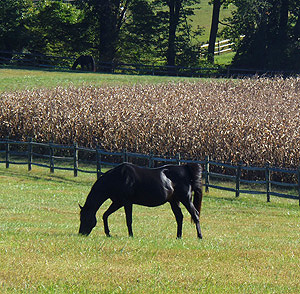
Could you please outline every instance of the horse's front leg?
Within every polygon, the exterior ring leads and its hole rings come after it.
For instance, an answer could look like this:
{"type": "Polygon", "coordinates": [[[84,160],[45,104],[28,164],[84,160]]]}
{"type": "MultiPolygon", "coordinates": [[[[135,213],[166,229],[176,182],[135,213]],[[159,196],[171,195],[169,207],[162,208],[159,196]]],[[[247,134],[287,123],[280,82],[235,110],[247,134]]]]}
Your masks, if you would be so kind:
{"type": "Polygon", "coordinates": [[[170,203],[171,207],[176,219],[177,225],[177,237],[179,240],[182,236],[182,231],[183,215],[178,201],[172,200],[170,203]]]}
{"type": "Polygon", "coordinates": [[[106,235],[109,237],[111,236],[110,233],[108,225],[108,216],[112,214],[112,213],[116,211],[121,207],[122,207],[122,204],[115,202],[113,202],[110,206],[105,212],[103,215],[104,230],[106,235]]]}
{"type": "Polygon", "coordinates": [[[128,231],[130,237],[133,237],[132,224],[132,209],[133,205],[131,204],[127,204],[124,206],[125,210],[126,220],[128,231]]]}

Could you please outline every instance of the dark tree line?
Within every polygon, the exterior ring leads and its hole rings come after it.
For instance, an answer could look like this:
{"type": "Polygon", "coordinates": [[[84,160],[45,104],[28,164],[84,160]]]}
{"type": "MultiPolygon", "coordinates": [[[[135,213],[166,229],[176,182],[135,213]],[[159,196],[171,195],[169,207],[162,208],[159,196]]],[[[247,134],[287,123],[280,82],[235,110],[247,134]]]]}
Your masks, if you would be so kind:
{"type": "Polygon", "coordinates": [[[273,70],[281,70],[290,69],[299,71],[300,67],[300,0],[232,0],[237,9],[233,12],[232,17],[227,20],[229,26],[225,29],[225,34],[231,38],[238,40],[237,51],[233,61],[233,66],[237,66],[247,68],[253,68],[273,70]],[[245,36],[241,39],[240,40],[240,36],[245,36]]]}
{"type": "MultiPolygon", "coordinates": [[[[92,54],[99,62],[124,62],[166,64],[171,66],[175,65],[196,66],[200,64],[200,46],[199,37],[201,32],[194,29],[189,20],[194,11],[194,5],[200,0],[77,0],[73,2],[44,0],[37,1],[27,0],[7,0],[0,2],[0,50],[29,52],[45,54],[56,54],[68,56],[76,56],[82,54],[92,54]]],[[[235,41],[237,52],[233,61],[234,66],[249,68],[276,69],[300,69],[300,0],[212,0],[213,12],[212,17],[207,60],[213,64],[214,58],[214,47],[217,36],[222,35],[235,41]],[[220,19],[220,11],[229,5],[233,8],[231,17],[224,20],[220,19]],[[226,28],[220,31],[220,23],[226,28]]]]}
{"type": "Polygon", "coordinates": [[[98,61],[111,63],[112,61],[131,62],[146,62],[166,64],[170,65],[181,64],[199,64],[199,45],[195,38],[191,39],[192,30],[191,25],[187,24],[187,18],[194,11],[186,6],[193,4],[195,0],[157,0],[153,1],[145,0],[79,0],[70,2],[43,0],[38,1],[26,0],[9,0],[0,2],[0,50],[31,52],[45,54],[58,54],[68,56],[79,54],[92,54],[98,61]]]}

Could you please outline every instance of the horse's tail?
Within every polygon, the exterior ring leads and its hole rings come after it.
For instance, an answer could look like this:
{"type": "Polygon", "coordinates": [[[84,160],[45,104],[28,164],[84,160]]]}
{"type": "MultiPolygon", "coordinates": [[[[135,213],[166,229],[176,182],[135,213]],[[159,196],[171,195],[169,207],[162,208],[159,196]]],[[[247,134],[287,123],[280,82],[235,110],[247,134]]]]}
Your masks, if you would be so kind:
{"type": "Polygon", "coordinates": [[[203,196],[202,189],[202,169],[200,164],[194,163],[192,163],[187,165],[189,169],[191,176],[192,189],[194,192],[194,197],[193,202],[194,206],[197,210],[199,212],[199,216],[200,216],[202,200],[203,196]]]}

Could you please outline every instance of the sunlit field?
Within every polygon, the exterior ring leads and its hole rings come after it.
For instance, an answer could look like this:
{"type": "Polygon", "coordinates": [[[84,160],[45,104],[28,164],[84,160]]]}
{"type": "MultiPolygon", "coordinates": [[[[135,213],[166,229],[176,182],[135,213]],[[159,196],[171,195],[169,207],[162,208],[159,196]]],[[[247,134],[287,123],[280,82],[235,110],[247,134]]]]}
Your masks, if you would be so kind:
{"type": "Polygon", "coordinates": [[[190,81],[198,80],[194,78],[174,77],[160,76],[124,75],[112,74],[106,74],[82,72],[59,71],[49,70],[10,69],[0,68],[0,93],[6,91],[25,90],[30,90],[40,88],[45,88],[50,89],[58,86],[65,87],[73,86],[78,87],[86,85],[90,85],[98,87],[105,85],[128,85],[151,83],[190,81]]]}
{"type": "Polygon", "coordinates": [[[108,238],[104,235],[101,216],[110,203],[105,203],[98,213],[98,224],[89,237],[82,237],[77,234],[79,226],[79,214],[78,202],[83,204],[95,177],[81,174],[76,179],[69,172],[56,172],[51,175],[48,171],[35,167],[30,173],[23,167],[14,166],[8,169],[0,165],[0,256],[0,293],[7,293],[300,293],[300,248],[299,207],[296,201],[272,199],[272,203],[266,203],[264,197],[248,195],[235,198],[233,193],[212,190],[204,196],[201,220],[204,240],[197,240],[195,227],[190,222],[187,212],[183,209],[184,215],[183,238],[177,241],[175,219],[168,204],[155,208],[134,206],[133,215],[133,238],[128,237],[124,213],[122,209],[112,215],[109,219],[112,238],[108,238]]]}
{"type": "MultiPolygon", "coordinates": [[[[88,237],[79,236],[79,202],[82,206],[96,176],[79,173],[75,179],[72,172],[56,171],[52,175],[49,170],[34,166],[30,173],[25,166],[10,165],[8,170],[0,163],[0,293],[9,293],[209,293],[300,293],[300,212],[298,201],[272,197],[268,204],[265,196],[242,194],[237,199],[234,193],[214,190],[204,194],[201,216],[203,239],[198,241],[195,228],[184,208],[183,238],[177,241],[175,218],[168,204],[155,208],[133,206],[133,238],[128,237],[124,210],[121,209],[109,217],[112,238],[107,238],[103,232],[102,215],[110,203],[106,202],[97,214],[98,224],[88,237]]],[[[76,139],[79,145],[101,144],[103,148],[121,150],[124,146],[142,153],[147,148],[161,154],[168,152],[186,152],[192,156],[212,155],[219,160],[243,160],[249,164],[266,162],[286,166],[299,165],[299,78],[280,79],[212,80],[150,77],[14,70],[0,69],[0,129],[2,138],[9,134],[12,138],[25,139],[30,135],[36,140],[69,143],[76,139]]]]}

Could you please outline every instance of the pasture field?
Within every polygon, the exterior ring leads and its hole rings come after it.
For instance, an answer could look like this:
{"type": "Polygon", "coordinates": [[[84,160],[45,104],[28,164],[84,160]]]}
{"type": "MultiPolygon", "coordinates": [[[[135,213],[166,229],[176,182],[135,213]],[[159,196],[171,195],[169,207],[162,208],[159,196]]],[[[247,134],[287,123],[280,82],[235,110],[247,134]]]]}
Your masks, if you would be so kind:
{"type": "Polygon", "coordinates": [[[23,167],[14,166],[7,170],[1,164],[0,174],[0,293],[7,293],[253,293],[300,293],[300,226],[299,221],[300,213],[298,204],[294,201],[275,199],[270,203],[266,203],[264,197],[244,195],[237,199],[230,193],[212,190],[204,196],[201,220],[204,240],[197,240],[195,230],[187,213],[183,208],[184,215],[183,238],[176,241],[176,226],[174,217],[168,204],[157,208],[133,207],[133,224],[134,238],[128,238],[123,209],[109,217],[112,238],[105,237],[103,230],[101,216],[110,203],[105,203],[98,213],[98,224],[89,237],[82,237],[77,234],[79,226],[78,202],[83,203],[95,177],[81,174],[76,179],[69,172],[57,172],[53,174],[36,167],[30,173],[23,167]]]}
{"type": "Polygon", "coordinates": [[[68,87],[72,85],[78,87],[86,85],[92,85],[97,87],[105,85],[127,85],[153,83],[189,81],[194,81],[198,79],[194,78],[174,77],[163,76],[137,75],[126,75],[93,73],[79,72],[43,70],[17,69],[0,68],[0,93],[6,91],[25,90],[30,90],[40,88],[54,88],[58,86],[64,87],[68,87]]]}

